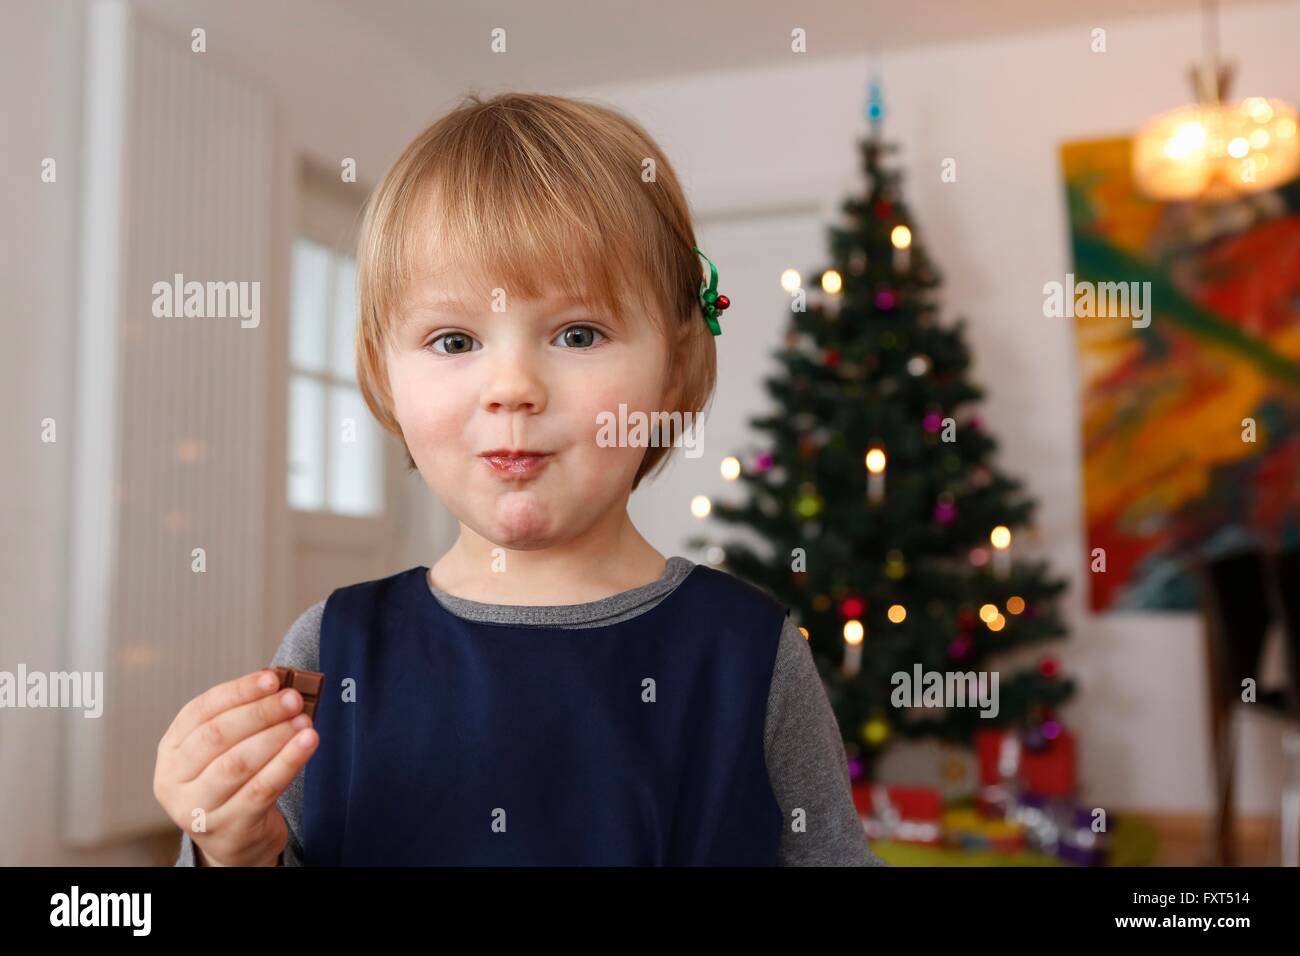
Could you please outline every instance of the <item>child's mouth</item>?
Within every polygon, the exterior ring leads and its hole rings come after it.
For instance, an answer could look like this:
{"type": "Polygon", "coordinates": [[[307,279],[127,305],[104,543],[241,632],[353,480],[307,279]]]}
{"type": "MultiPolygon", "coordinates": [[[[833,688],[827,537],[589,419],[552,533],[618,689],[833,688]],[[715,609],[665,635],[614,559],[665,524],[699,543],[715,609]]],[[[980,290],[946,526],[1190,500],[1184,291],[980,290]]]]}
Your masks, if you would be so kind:
{"type": "Polygon", "coordinates": [[[482,455],[483,460],[500,476],[510,479],[522,479],[532,477],[539,473],[545,466],[551,457],[550,453],[527,451],[516,452],[502,451],[493,451],[482,455]]]}

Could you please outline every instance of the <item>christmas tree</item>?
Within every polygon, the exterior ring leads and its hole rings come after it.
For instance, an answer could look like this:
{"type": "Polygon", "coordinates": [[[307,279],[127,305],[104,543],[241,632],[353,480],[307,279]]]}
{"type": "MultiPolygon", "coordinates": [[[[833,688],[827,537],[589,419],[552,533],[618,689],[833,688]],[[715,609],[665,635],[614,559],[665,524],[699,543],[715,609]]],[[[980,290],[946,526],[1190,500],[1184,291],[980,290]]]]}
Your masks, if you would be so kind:
{"type": "Polygon", "coordinates": [[[1011,545],[1016,530],[1030,527],[1035,503],[992,463],[997,444],[968,410],[984,393],[967,378],[972,359],[964,341],[964,319],[949,327],[938,322],[936,296],[941,281],[900,194],[901,174],[883,163],[894,147],[880,140],[878,99],[872,96],[872,132],[860,145],[868,189],[842,203],[847,222],[829,229],[831,267],[819,273],[818,289],[808,291],[791,271],[782,280],[792,297],[792,318],[784,349],[774,353],[780,371],[764,383],[777,408],[748,422],[766,439],[723,469],[747,491],[742,504],[715,502],[710,515],[721,523],[747,527],[770,546],[770,554],[743,541],[720,542],[697,536],[690,544],[710,548],[710,561],[782,599],[805,632],[857,772],[898,737],[929,737],[967,746],[980,727],[1015,727],[1030,741],[1054,738],[1062,728],[1055,711],[1075,690],[1050,656],[1005,672],[996,660],[1011,651],[1065,636],[1055,604],[1066,583],[1050,578],[1045,562],[1027,562],[1011,545]],[[975,706],[938,708],[900,705],[898,674],[996,672],[998,676],[998,715],[989,719],[975,706]]]}

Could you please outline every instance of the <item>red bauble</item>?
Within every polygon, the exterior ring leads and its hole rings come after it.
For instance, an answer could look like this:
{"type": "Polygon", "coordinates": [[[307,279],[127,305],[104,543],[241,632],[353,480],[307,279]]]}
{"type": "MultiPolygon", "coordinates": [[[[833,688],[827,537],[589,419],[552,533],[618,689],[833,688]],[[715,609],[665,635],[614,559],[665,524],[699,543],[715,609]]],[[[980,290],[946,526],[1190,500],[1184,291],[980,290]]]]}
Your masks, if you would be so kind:
{"type": "Polygon", "coordinates": [[[964,611],[959,614],[959,624],[962,629],[969,630],[974,628],[977,620],[975,613],[964,611]]]}
{"type": "Polygon", "coordinates": [[[1043,677],[1050,679],[1055,678],[1059,671],[1058,662],[1053,658],[1046,658],[1039,664],[1039,670],[1043,677]]]}
{"type": "Polygon", "coordinates": [[[865,609],[865,603],[859,597],[851,597],[844,600],[841,604],[840,609],[841,615],[847,619],[859,618],[865,609]]]}
{"type": "Polygon", "coordinates": [[[882,199],[875,204],[875,215],[881,219],[887,219],[891,218],[893,211],[892,204],[886,200],[882,199]]]}
{"type": "Polygon", "coordinates": [[[730,301],[728,297],[724,295],[719,295],[716,301],[716,307],[720,310],[724,310],[728,308],[730,304],[730,301]]]}
{"type": "Polygon", "coordinates": [[[829,368],[834,368],[838,366],[840,361],[840,356],[838,350],[832,349],[828,349],[824,354],[823,359],[825,366],[829,368]]]}

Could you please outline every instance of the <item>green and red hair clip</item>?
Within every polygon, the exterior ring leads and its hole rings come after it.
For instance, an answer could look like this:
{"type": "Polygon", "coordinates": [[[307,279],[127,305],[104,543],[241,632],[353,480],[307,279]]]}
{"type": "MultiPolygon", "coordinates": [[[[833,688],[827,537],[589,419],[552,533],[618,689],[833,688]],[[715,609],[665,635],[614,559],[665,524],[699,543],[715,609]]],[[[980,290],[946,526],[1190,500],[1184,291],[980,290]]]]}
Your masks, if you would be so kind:
{"type": "Polygon", "coordinates": [[[710,271],[710,281],[706,284],[702,279],[699,294],[700,303],[704,317],[713,335],[720,335],[722,330],[717,320],[730,305],[730,298],[717,292],[718,280],[717,269],[704,253],[696,247],[692,248],[708,263],[710,271]]]}

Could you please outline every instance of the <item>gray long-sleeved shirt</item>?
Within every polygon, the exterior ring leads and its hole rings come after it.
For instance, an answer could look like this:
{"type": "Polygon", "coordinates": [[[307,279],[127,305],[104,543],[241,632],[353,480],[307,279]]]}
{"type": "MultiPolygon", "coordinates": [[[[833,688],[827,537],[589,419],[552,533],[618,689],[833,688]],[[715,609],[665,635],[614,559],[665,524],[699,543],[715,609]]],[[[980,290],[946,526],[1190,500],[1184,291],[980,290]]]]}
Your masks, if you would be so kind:
{"type": "MultiPolygon", "coordinates": [[[[806,641],[788,616],[784,622],[768,696],[764,733],[764,749],[770,784],[788,824],[780,841],[778,860],[784,866],[885,866],[871,850],[852,799],[847,765],[839,729],[806,641]],[[796,809],[804,810],[802,827],[797,830],[792,823],[796,809]]],[[[494,605],[460,598],[430,586],[434,597],[452,613],[468,620],[523,626],[577,628],[606,626],[644,613],[668,596],[696,565],[687,558],[670,557],[659,580],[597,601],[574,605],[544,606],[494,605]]],[[[325,601],[308,608],[289,629],[270,665],[317,671],[319,667],[320,630],[325,601]]],[[[301,827],[305,766],[277,800],[290,834],[281,859],[284,866],[302,866],[301,827]]],[[[184,831],[177,866],[195,866],[194,844],[184,831]]]]}

